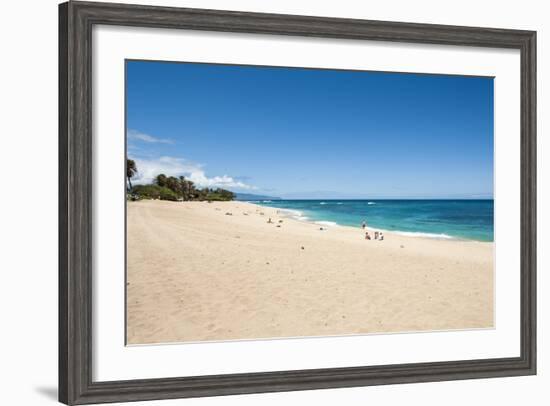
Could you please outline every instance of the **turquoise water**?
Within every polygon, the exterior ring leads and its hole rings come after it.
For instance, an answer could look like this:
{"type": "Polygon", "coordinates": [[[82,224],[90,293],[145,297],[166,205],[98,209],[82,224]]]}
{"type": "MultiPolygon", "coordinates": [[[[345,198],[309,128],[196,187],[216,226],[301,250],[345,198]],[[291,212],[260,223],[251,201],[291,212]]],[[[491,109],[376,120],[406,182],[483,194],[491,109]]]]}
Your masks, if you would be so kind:
{"type": "Polygon", "coordinates": [[[493,231],[494,227],[493,216],[494,204],[493,200],[272,200],[263,200],[254,203],[286,210],[289,216],[302,220],[320,222],[327,225],[334,224],[360,227],[363,221],[367,222],[368,227],[407,234],[440,238],[453,238],[484,241],[493,241],[494,236],[493,231]]]}

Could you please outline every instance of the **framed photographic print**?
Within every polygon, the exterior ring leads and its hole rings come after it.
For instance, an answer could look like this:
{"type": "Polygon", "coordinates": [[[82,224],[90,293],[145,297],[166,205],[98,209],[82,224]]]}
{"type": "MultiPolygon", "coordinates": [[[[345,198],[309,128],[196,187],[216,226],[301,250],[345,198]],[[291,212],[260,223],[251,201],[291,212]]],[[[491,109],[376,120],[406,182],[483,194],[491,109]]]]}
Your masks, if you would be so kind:
{"type": "Polygon", "coordinates": [[[536,374],[536,94],[535,32],[526,31],[68,1],[60,5],[59,106],[60,223],[59,284],[59,400],[68,405],[525,375],[536,374]]]}

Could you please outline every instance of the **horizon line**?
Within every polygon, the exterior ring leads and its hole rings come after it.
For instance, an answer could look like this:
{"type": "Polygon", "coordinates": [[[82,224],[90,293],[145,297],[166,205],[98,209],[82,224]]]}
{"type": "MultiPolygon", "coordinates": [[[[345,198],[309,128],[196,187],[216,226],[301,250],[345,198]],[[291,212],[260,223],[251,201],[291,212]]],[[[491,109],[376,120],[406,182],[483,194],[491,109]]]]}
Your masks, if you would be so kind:
{"type": "MultiPolygon", "coordinates": [[[[308,197],[300,198],[289,198],[274,196],[260,196],[259,200],[271,200],[269,199],[278,200],[323,200],[328,201],[335,200],[347,200],[351,201],[356,200],[494,200],[494,197],[377,197],[365,198],[367,197],[349,198],[312,198],[306,198],[308,197]]],[[[253,195],[248,193],[232,192],[238,194],[242,194],[253,195]]]]}

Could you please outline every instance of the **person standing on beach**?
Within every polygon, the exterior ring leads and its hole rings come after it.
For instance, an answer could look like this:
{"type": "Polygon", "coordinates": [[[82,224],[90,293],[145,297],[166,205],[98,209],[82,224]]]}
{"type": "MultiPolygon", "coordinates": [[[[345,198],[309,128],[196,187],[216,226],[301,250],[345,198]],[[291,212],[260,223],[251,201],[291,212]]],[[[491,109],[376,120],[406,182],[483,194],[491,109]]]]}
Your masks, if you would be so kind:
{"type": "Polygon", "coordinates": [[[363,221],[362,224],[362,228],[365,229],[366,227],[366,221],[363,221]]]}

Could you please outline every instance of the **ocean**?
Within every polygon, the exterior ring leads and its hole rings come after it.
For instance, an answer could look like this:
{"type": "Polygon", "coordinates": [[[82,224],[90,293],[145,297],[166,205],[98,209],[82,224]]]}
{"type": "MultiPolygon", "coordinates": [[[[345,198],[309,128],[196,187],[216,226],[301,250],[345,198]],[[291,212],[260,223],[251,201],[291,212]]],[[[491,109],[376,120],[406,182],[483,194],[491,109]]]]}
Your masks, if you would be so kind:
{"type": "Polygon", "coordinates": [[[401,233],[406,235],[439,238],[450,238],[483,241],[494,241],[494,200],[488,200],[262,200],[254,203],[284,210],[290,216],[299,220],[310,221],[326,225],[340,225],[356,227],[360,227],[364,220],[370,228],[401,233]]]}

